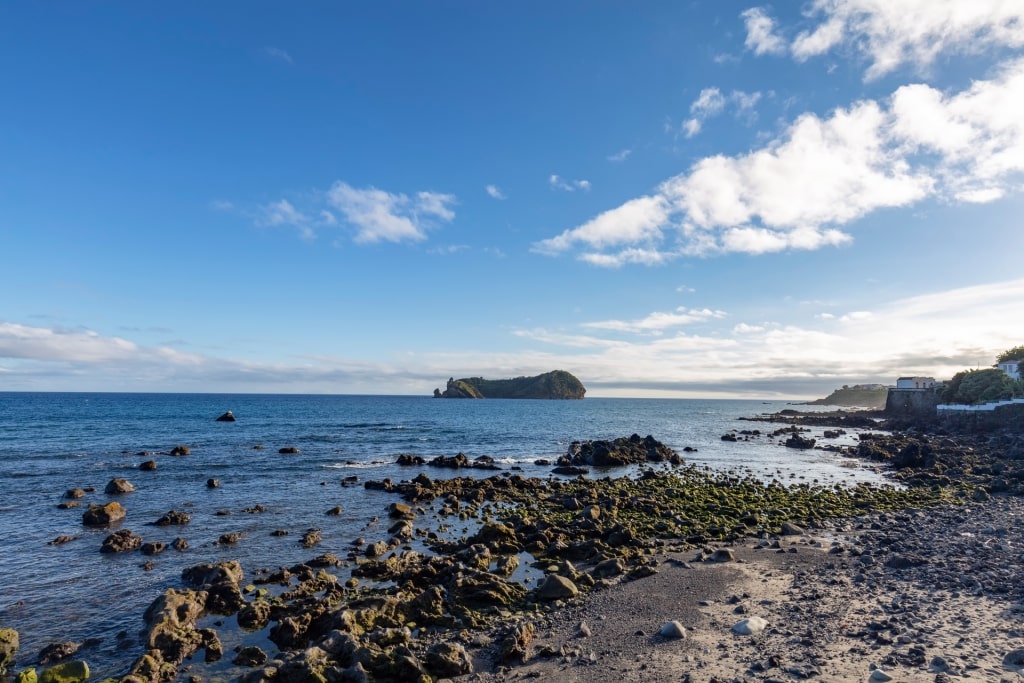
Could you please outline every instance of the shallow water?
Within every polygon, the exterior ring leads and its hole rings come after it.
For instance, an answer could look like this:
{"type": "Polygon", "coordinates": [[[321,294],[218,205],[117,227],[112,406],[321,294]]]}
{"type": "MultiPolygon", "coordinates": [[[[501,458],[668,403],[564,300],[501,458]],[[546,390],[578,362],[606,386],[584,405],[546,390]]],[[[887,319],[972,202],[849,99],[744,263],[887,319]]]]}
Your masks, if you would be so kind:
{"type": "MultiPolygon", "coordinates": [[[[0,572],[0,626],[16,628],[21,634],[20,666],[31,664],[41,648],[50,642],[101,638],[100,645],[82,652],[98,678],[123,673],[139,651],[137,639],[145,607],[167,587],[178,586],[182,569],[200,563],[238,558],[250,578],[257,569],[292,565],[329,551],[344,557],[351,540],[361,536],[372,542],[386,538],[386,521],[373,522],[395,497],[361,487],[366,479],[409,479],[425,468],[400,468],[393,463],[399,454],[493,456],[503,468],[518,467],[523,475],[548,477],[550,468],[534,465],[536,458],[557,459],[572,441],[650,434],[686,456],[686,461],[719,470],[742,469],[762,478],[789,482],[850,483],[882,480],[879,474],[828,452],[789,450],[768,439],[735,443],[720,441],[722,433],[743,429],[774,430],[769,424],[741,422],[737,418],[786,408],[784,402],[650,399],[586,399],[582,401],[440,400],[424,397],[164,394],[56,394],[0,393],[0,478],[6,485],[0,504],[0,572]],[[86,504],[113,500],[102,491],[113,477],[128,478],[138,490],[116,497],[128,509],[127,519],[114,528],[129,528],[149,542],[187,538],[191,550],[146,557],[137,553],[99,554],[100,543],[112,530],[83,527],[81,513],[86,504]],[[158,527],[149,525],[172,508],[189,512],[193,521],[185,527],[158,527]],[[57,509],[66,489],[95,486],[78,509],[57,509]],[[314,549],[302,548],[298,540],[307,528],[320,528],[324,541],[314,549]],[[213,544],[224,533],[244,534],[235,547],[213,544]],[[177,444],[190,446],[191,456],[173,457],[165,453],[177,444]],[[63,534],[78,537],[70,543],[48,547],[47,542],[63,534]],[[238,421],[222,424],[213,419],[230,408],[238,421]],[[139,472],[139,463],[155,458],[157,471],[139,472]],[[299,447],[297,456],[277,453],[285,445],[299,447]],[[343,477],[359,476],[358,486],[342,486],[343,477]],[[207,478],[220,479],[221,488],[206,488],[207,478]],[[325,515],[336,504],[344,508],[341,516],[325,515]],[[290,531],[285,537],[270,536],[277,528],[290,531]],[[242,512],[258,504],[266,510],[258,513],[242,512]],[[148,572],[139,566],[149,559],[154,564],[148,572]]],[[[434,478],[466,473],[429,469],[434,478]]],[[[853,443],[853,434],[831,443],[853,443]]]]}

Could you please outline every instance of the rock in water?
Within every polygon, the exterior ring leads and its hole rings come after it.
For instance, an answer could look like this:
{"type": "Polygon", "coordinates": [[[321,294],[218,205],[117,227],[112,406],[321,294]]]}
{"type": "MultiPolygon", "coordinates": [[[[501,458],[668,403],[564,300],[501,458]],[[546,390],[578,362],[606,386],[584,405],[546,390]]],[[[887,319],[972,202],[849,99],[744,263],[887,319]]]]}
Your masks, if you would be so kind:
{"type": "Polygon", "coordinates": [[[768,626],[768,622],[761,617],[753,616],[739,622],[733,626],[732,631],[740,635],[758,635],[768,626]]]}
{"type": "Polygon", "coordinates": [[[102,505],[90,504],[89,508],[83,515],[83,524],[89,526],[107,526],[124,518],[126,514],[125,509],[116,501],[102,505]]]}
{"type": "Polygon", "coordinates": [[[109,495],[123,494],[135,491],[135,487],[128,480],[121,478],[114,478],[105,486],[105,493],[109,495]]]}
{"type": "Polygon", "coordinates": [[[233,415],[232,411],[228,410],[223,414],[217,417],[215,421],[222,422],[235,422],[236,420],[235,416],[233,415]]]}
{"type": "Polygon", "coordinates": [[[105,553],[117,553],[130,551],[140,548],[142,544],[142,538],[136,535],[130,529],[122,529],[108,536],[103,542],[100,552],[105,553]]]}

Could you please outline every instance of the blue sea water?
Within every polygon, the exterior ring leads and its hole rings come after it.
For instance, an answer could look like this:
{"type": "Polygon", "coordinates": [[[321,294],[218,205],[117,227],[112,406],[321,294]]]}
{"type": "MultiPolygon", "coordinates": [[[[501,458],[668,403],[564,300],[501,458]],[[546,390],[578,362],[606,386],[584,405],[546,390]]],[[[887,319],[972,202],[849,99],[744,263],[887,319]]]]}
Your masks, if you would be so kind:
{"type": "Polygon", "coordinates": [[[179,587],[181,570],[199,563],[238,559],[249,577],[256,569],[289,566],[328,551],[344,556],[352,539],[385,540],[387,524],[374,522],[393,497],[361,487],[365,479],[408,479],[425,470],[434,478],[467,473],[395,466],[398,454],[492,456],[505,469],[520,468],[522,475],[548,477],[550,468],[534,464],[535,459],[557,459],[572,441],[648,434],[681,452],[687,446],[698,449],[686,461],[722,470],[743,468],[762,478],[826,483],[881,482],[881,475],[829,452],[787,450],[771,440],[731,443],[719,439],[727,431],[766,427],[737,419],[788,407],[782,402],[663,399],[586,399],[581,401],[437,400],[428,397],[174,394],[0,393],[0,540],[0,627],[14,627],[22,636],[18,665],[32,664],[40,649],[51,642],[100,638],[102,643],[82,652],[98,677],[122,674],[140,650],[143,609],[168,587],[179,587]],[[127,518],[115,528],[129,528],[148,542],[187,538],[191,549],[144,557],[137,552],[101,555],[98,548],[110,530],[83,527],[81,510],[89,503],[104,503],[116,497],[127,509],[127,518]],[[193,521],[185,527],[157,527],[150,524],[172,508],[189,512],[193,521]],[[65,491],[77,487],[95,487],[78,509],[58,509],[65,491]],[[104,486],[114,477],[127,478],[138,490],[118,496],[104,494],[104,486]],[[298,540],[308,528],[320,528],[324,541],[313,550],[302,548],[298,540]],[[244,534],[235,547],[213,544],[224,533],[244,534]],[[191,455],[176,458],[165,453],[178,444],[190,447],[191,455]],[[214,421],[226,409],[234,412],[236,423],[214,421]],[[46,545],[61,534],[77,537],[67,544],[46,545]],[[139,463],[154,458],[156,471],[139,471],[139,463]],[[342,486],[343,478],[359,476],[359,486],[342,486]],[[279,448],[297,446],[299,454],[281,455],[279,448]],[[337,504],[343,508],[342,516],[325,516],[337,504]],[[221,480],[219,489],[205,486],[209,477],[221,480]],[[288,537],[270,536],[273,530],[288,530],[288,537]],[[259,504],[263,512],[244,512],[259,504]]]}

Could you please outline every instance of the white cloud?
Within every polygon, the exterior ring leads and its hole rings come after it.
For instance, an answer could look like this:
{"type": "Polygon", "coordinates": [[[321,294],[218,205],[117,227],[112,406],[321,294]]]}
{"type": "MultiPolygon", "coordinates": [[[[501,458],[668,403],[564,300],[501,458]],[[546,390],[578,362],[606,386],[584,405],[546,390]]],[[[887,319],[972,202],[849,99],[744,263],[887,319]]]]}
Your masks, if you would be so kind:
{"type": "Polygon", "coordinates": [[[661,237],[661,230],[669,215],[669,205],[662,196],[646,196],[631,200],[620,206],[603,213],[583,225],[541,242],[534,245],[534,250],[543,253],[555,253],[566,250],[576,243],[583,243],[594,248],[600,248],[617,245],[655,240],[661,237]]]}
{"type": "Polygon", "coordinates": [[[577,190],[588,191],[591,189],[591,183],[587,180],[570,180],[564,179],[556,174],[549,175],[549,185],[554,189],[569,192],[573,192],[577,190]]]}
{"type": "Polygon", "coordinates": [[[632,153],[632,149],[627,148],[620,151],[607,157],[607,160],[613,162],[621,162],[626,160],[632,153]]]}
{"type": "Polygon", "coordinates": [[[849,244],[853,236],[844,227],[880,208],[908,207],[930,196],[947,201],[979,203],[993,201],[1020,189],[1024,164],[1024,67],[1024,58],[1004,64],[990,80],[976,81],[961,92],[945,93],[923,84],[902,86],[886,101],[865,100],[822,117],[808,113],[797,118],[782,134],[745,155],[705,157],[686,171],[663,182],[653,194],[634,199],[602,213],[582,225],[534,245],[535,250],[553,255],[580,246],[579,258],[596,265],[615,267],[628,263],[660,264],[679,256],[737,252],[757,254],[849,244]],[[641,249],[644,257],[628,256],[630,249],[641,249]]]}
{"type": "Polygon", "coordinates": [[[724,109],[725,103],[725,98],[717,87],[703,89],[696,100],[690,105],[690,112],[695,115],[704,118],[716,115],[724,109]]]}
{"type": "Polygon", "coordinates": [[[722,113],[730,103],[736,107],[736,114],[738,118],[744,118],[750,121],[756,120],[756,113],[754,108],[761,98],[761,92],[747,93],[743,91],[734,90],[727,97],[716,87],[703,89],[696,100],[690,106],[691,117],[682,124],[685,136],[689,138],[694,136],[700,132],[705,121],[722,113]]]}
{"type": "Polygon", "coordinates": [[[665,264],[672,260],[676,255],[654,249],[628,248],[612,254],[592,252],[586,252],[579,255],[580,260],[600,267],[615,268],[630,264],[652,266],[665,264]]]}
{"type": "Polygon", "coordinates": [[[291,55],[286,51],[280,48],[274,47],[265,47],[263,50],[264,54],[276,60],[289,64],[293,64],[294,61],[291,55]]]}
{"type": "Polygon", "coordinates": [[[299,227],[306,225],[309,221],[309,217],[300,211],[288,200],[281,200],[260,206],[260,212],[256,220],[260,225],[271,227],[280,227],[284,225],[299,227]]]}
{"type": "Polygon", "coordinates": [[[747,33],[745,44],[746,48],[752,50],[756,55],[769,54],[783,54],[786,50],[786,41],[776,33],[773,19],[767,15],[763,8],[755,8],[746,9],[740,16],[744,19],[747,33]]]}
{"type": "Polygon", "coordinates": [[[456,203],[453,195],[430,192],[418,192],[414,199],[400,193],[391,193],[371,187],[363,189],[357,189],[342,181],[337,181],[326,194],[327,202],[342,214],[348,223],[358,228],[354,241],[361,243],[419,241],[426,239],[426,233],[433,217],[447,222],[453,220],[455,215],[449,205],[456,203]]]}
{"type": "MultiPolygon", "coordinates": [[[[887,2],[878,0],[813,0],[807,15],[819,22],[810,30],[801,32],[788,47],[795,58],[802,61],[842,46],[858,52],[870,62],[865,76],[869,81],[886,74],[905,64],[910,64],[920,69],[927,68],[943,53],[975,54],[1002,47],[1018,48],[1024,45],[1024,3],[1011,0],[905,0],[887,2]]],[[[757,54],[780,54],[786,50],[786,44],[774,31],[774,21],[759,7],[741,13],[747,25],[747,46],[757,54]]]]}
{"type": "Polygon", "coordinates": [[[492,184],[488,184],[485,188],[486,193],[491,197],[495,199],[502,200],[506,199],[506,197],[500,189],[496,186],[492,184]]]}
{"type": "Polygon", "coordinates": [[[723,311],[707,309],[688,309],[684,307],[678,307],[674,312],[654,312],[641,319],[632,321],[612,320],[583,323],[584,328],[609,330],[623,332],[660,334],[664,330],[725,317],[727,314],[723,311]]]}

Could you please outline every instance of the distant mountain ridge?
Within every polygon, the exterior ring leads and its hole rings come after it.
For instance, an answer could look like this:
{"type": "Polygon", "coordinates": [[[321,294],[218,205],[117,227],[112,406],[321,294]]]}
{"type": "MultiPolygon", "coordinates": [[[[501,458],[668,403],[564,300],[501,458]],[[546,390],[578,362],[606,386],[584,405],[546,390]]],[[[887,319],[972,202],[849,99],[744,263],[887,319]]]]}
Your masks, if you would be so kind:
{"type": "Polygon", "coordinates": [[[586,391],[580,380],[567,371],[555,370],[537,376],[495,380],[490,380],[479,377],[474,377],[459,379],[450,378],[444,391],[434,389],[434,398],[500,398],[523,399],[583,399],[586,391]]]}

